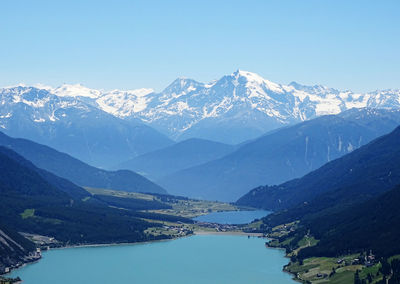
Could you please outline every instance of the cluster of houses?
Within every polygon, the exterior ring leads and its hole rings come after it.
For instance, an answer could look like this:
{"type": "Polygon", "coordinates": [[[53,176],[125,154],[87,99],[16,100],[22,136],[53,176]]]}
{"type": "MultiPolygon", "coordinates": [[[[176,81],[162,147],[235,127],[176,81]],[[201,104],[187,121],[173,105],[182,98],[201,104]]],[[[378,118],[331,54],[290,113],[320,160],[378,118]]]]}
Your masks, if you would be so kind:
{"type": "Polygon", "coordinates": [[[358,264],[365,265],[367,267],[373,266],[376,262],[376,259],[374,254],[370,250],[369,254],[367,254],[358,258],[353,259],[352,264],[358,264]]]}
{"type": "Polygon", "coordinates": [[[184,236],[188,235],[192,233],[193,232],[184,226],[178,226],[170,225],[172,226],[165,225],[164,224],[163,229],[167,230],[177,236],[184,236]]]}
{"type": "MultiPolygon", "coordinates": [[[[205,222],[196,222],[196,225],[203,228],[211,229],[217,232],[224,232],[235,231],[239,230],[238,226],[236,225],[228,224],[224,224],[205,222]]],[[[176,222],[179,224],[175,225],[164,225],[163,228],[171,233],[176,236],[184,236],[189,235],[193,233],[192,228],[186,226],[181,222],[176,222]]]]}
{"type": "Polygon", "coordinates": [[[211,223],[207,222],[197,222],[196,224],[201,227],[206,228],[213,229],[217,231],[218,232],[226,232],[231,231],[238,230],[238,228],[236,225],[228,224],[211,223]]]}
{"type": "Polygon", "coordinates": [[[371,250],[370,252],[365,254],[361,254],[359,257],[354,259],[350,261],[342,259],[338,259],[336,263],[340,265],[340,264],[349,265],[363,265],[367,267],[373,266],[373,265],[377,263],[375,256],[372,252],[371,250]]]}
{"type": "MultiPolygon", "coordinates": [[[[353,265],[363,265],[367,267],[373,266],[376,262],[375,255],[374,255],[371,250],[370,253],[365,255],[359,255],[361,256],[350,261],[342,258],[339,259],[335,262],[339,265],[346,265],[344,266],[353,265]]],[[[317,276],[317,278],[326,278],[331,276],[325,273],[319,273],[315,276],[317,276]]]]}

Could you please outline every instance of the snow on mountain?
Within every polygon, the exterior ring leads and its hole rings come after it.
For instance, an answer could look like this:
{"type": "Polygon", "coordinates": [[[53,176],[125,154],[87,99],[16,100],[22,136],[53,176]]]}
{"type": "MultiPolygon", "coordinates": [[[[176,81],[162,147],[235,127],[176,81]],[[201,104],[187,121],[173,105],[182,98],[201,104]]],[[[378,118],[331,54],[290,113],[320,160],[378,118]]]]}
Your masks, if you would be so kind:
{"type": "Polygon", "coordinates": [[[40,89],[36,87],[19,86],[0,89],[0,130],[10,136],[29,139],[49,146],[78,158],[90,164],[100,167],[109,167],[135,156],[167,146],[173,143],[170,139],[148,126],[136,121],[126,121],[102,110],[96,100],[104,97],[101,91],[92,90],[76,85],[74,87],[66,86],[54,89],[40,89]],[[82,94],[77,89],[85,90],[82,94]]]}
{"type": "Polygon", "coordinates": [[[19,86],[0,89],[0,127],[5,129],[9,128],[8,124],[15,112],[21,117],[25,117],[34,121],[37,122],[55,121],[67,116],[66,110],[73,107],[81,110],[85,113],[89,111],[90,105],[84,103],[79,99],[72,97],[68,97],[62,98],[50,93],[52,90],[23,86],[19,86]]]}
{"type": "Polygon", "coordinates": [[[342,91],[322,86],[304,86],[297,83],[286,85],[277,84],[265,79],[255,73],[239,70],[211,83],[203,84],[190,79],[177,79],[161,93],[152,93],[147,96],[148,105],[132,115],[142,120],[159,130],[177,139],[183,139],[197,137],[229,143],[236,143],[259,136],[263,133],[278,127],[310,119],[319,116],[329,114],[336,114],[351,108],[376,107],[384,108],[399,107],[400,90],[378,91],[366,94],[359,94],[348,91],[342,91]]]}
{"type": "Polygon", "coordinates": [[[100,90],[91,89],[81,85],[81,84],[65,84],[61,86],[51,90],[49,91],[56,95],[62,97],[85,97],[95,99],[100,97],[102,93],[100,90]]]}
{"type": "Polygon", "coordinates": [[[97,103],[101,109],[109,113],[122,118],[131,116],[138,112],[146,109],[149,100],[146,96],[154,91],[151,89],[146,89],[145,88],[141,89],[128,91],[115,90],[108,92],[104,94],[96,100],[97,103]]]}
{"type": "MultiPolygon", "coordinates": [[[[57,88],[21,86],[17,87],[0,89],[0,94],[3,106],[13,102],[20,102],[37,108],[36,122],[58,118],[52,114],[52,108],[46,109],[45,105],[49,102],[51,96],[44,96],[40,99],[40,92],[48,92],[57,101],[59,106],[66,107],[72,104],[84,104],[78,107],[95,107],[114,116],[127,120],[140,120],[167,135],[179,140],[194,137],[214,140],[227,143],[237,143],[254,138],[272,129],[328,114],[336,114],[352,108],[400,108],[400,90],[391,90],[377,91],[364,94],[338,90],[319,85],[311,86],[306,86],[293,82],[287,85],[278,84],[265,79],[258,75],[247,71],[237,70],[236,72],[206,84],[185,78],[178,78],[162,91],[157,93],[150,89],[143,89],[126,91],[118,90],[107,91],[91,89],[80,85],[64,85],[57,88]]],[[[11,114],[0,107],[0,121],[3,125],[3,119],[11,114]]]]}

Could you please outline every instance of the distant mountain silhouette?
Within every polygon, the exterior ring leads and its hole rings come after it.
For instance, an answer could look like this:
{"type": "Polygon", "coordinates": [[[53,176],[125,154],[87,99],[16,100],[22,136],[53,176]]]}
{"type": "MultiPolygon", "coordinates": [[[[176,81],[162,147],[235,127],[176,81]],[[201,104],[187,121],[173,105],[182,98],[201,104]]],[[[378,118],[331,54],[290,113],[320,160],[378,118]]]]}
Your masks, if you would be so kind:
{"type": "Polygon", "coordinates": [[[0,144],[15,151],[33,163],[39,168],[43,169],[69,180],[81,186],[139,192],[166,193],[164,189],[134,172],[126,170],[114,171],[107,171],[90,166],[85,163],[66,154],[55,150],[47,146],[36,143],[26,139],[22,139],[12,138],[0,132],[0,144]]]}
{"type": "Polygon", "coordinates": [[[214,160],[226,155],[234,150],[235,146],[225,144],[202,139],[192,138],[158,150],[144,154],[118,165],[118,168],[125,169],[129,169],[137,172],[153,180],[159,179],[169,174],[214,160]]]}
{"type": "Polygon", "coordinates": [[[326,163],[349,153],[376,138],[391,131],[400,124],[400,111],[394,110],[354,109],[338,115],[324,116],[292,126],[272,131],[261,137],[243,144],[235,151],[219,159],[197,166],[173,173],[157,181],[168,191],[174,194],[214,200],[234,201],[251,189],[260,185],[276,185],[294,178],[298,178],[320,167],[326,163]]]}

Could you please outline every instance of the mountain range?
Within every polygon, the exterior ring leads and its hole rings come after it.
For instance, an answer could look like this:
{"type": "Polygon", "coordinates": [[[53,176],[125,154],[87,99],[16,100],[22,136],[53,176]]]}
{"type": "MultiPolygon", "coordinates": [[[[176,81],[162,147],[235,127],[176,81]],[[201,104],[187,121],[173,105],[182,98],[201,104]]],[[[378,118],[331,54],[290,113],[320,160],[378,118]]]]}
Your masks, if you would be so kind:
{"type": "Polygon", "coordinates": [[[229,144],[236,144],[258,137],[268,131],[328,114],[336,114],[352,108],[400,108],[400,90],[390,90],[376,91],[364,94],[338,90],[318,85],[306,86],[294,82],[287,85],[278,84],[265,79],[255,73],[239,70],[207,84],[190,79],[178,78],[160,93],[149,89],[104,91],[92,89],[79,85],[65,85],[55,88],[43,86],[25,86],[7,87],[0,89],[0,126],[7,135],[30,139],[67,153],[92,165],[103,167],[111,167],[142,154],[165,147],[173,143],[170,139],[181,141],[190,138],[201,138],[229,144]]]}
{"type": "MultiPolygon", "coordinates": [[[[375,108],[400,107],[400,90],[393,90],[377,91],[364,94],[354,93],[350,91],[342,91],[318,85],[314,86],[305,86],[294,82],[287,85],[278,84],[265,79],[258,75],[247,71],[237,70],[236,72],[206,84],[191,79],[179,78],[160,93],[153,92],[136,98],[140,103],[140,107],[132,111],[130,103],[132,99],[112,99],[113,114],[120,117],[131,118],[137,118],[174,139],[201,138],[232,144],[240,143],[246,140],[255,138],[270,130],[283,126],[307,120],[321,115],[334,114],[353,108],[361,108],[366,107],[375,108]]],[[[111,100],[99,99],[99,105],[104,110],[111,105],[111,100]]]]}
{"type": "Polygon", "coordinates": [[[125,121],[100,109],[87,97],[58,96],[59,91],[52,92],[47,89],[40,89],[33,87],[18,87],[0,89],[0,128],[6,134],[13,137],[24,138],[46,145],[68,154],[92,165],[105,168],[143,153],[167,146],[173,143],[170,139],[140,122],[130,121],[125,121]]]}
{"type": "Polygon", "coordinates": [[[173,173],[156,182],[173,194],[216,200],[233,201],[246,193],[250,189],[262,185],[276,185],[294,178],[298,178],[320,167],[326,163],[349,153],[377,137],[390,132],[400,124],[400,110],[380,110],[368,109],[353,109],[340,114],[323,116],[291,126],[286,127],[273,131],[242,145],[235,151],[221,158],[196,166],[173,173]]]}

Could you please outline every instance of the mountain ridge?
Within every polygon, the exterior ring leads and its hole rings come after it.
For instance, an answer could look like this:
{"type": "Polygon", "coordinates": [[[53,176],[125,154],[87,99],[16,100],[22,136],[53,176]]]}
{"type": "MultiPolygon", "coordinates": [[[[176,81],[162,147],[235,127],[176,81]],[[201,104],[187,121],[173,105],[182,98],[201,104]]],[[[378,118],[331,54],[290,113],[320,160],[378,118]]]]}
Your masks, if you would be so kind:
{"type": "Polygon", "coordinates": [[[291,126],[281,128],[268,133],[243,145],[233,152],[223,157],[204,164],[185,169],[166,176],[156,182],[173,194],[191,196],[197,198],[204,198],[231,201],[235,200],[253,188],[266,184],[270,185],[279,184],[285,181],[300,177],[330,161],[349,153],[377,137],[391,131],[400,124],[400,110],[394,110],[354,109],[335,115],[323,116],[291,126]]]}
{"type": "Polygon", "coordinates": [[[9,136],[28,139],[51,147],[76,157],[89,164],[104,168],[127,159],[149,151],[164,147],[173,143],[169,138],[139,121],[132,120],[128,122],[99,109],[91,98],[84,97],[59,96],[52,93],[47,89],[39,89],[32,87],[16,87],[8,89],[0,89],[0,129],[9,136]]]}
{"type": "Polygon", "coordinates": [[[166,193],[164,189],[132,171],[108,171],[90,166],[79,160],[67,154],[60,152],[49,147],[26,139],[9,137],[0,131],[0,145],[13,150],[31,162],[37,167],[53,173],[58,176],[69,180],[80,186],[139,192],[166,193]]]}
{"type": "Polygon", "coordinates": [[[400,183],[400,167],[398,166],[400,149],[398,142],[400,138],[400,127],[387,134],[383,135],[350,153],[330,162],[300,178],[291,180],[276,186],[263,186],[255,188],[240,198],[236,203],[243,205],[266,208],[276,210],[293,209],[281,213],[279,217],[285,216],[289,218],[294,217],[289,213],[293,212],[296,218],[312,213],[319,213],[329,206],[343,206],[349,203],[353,203],[358,200],[367,199],[392,188],[400,183]]]}

